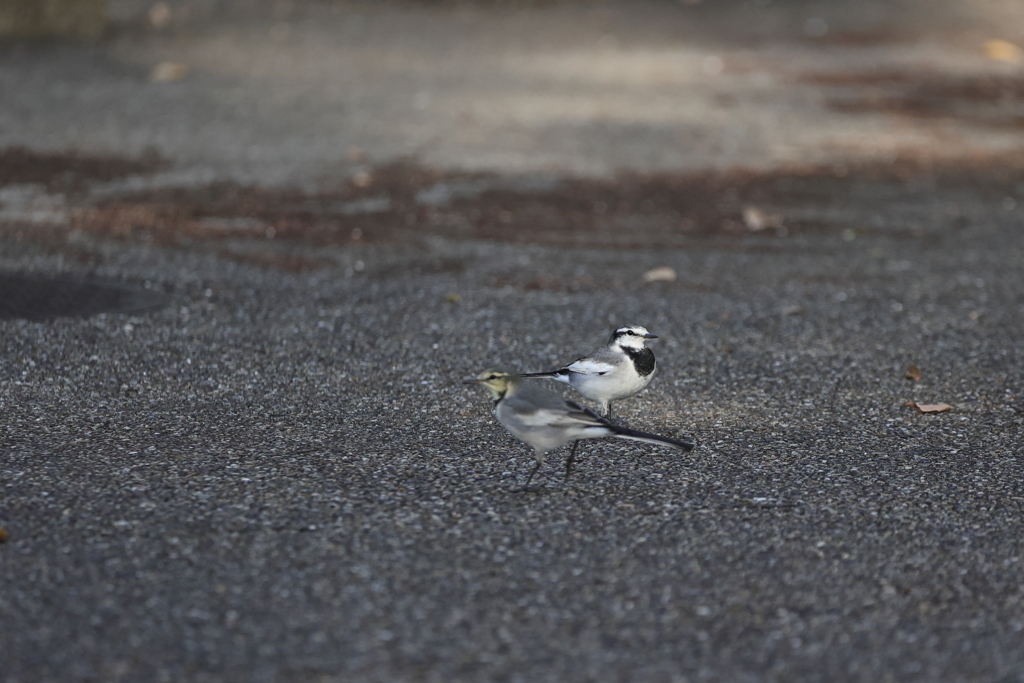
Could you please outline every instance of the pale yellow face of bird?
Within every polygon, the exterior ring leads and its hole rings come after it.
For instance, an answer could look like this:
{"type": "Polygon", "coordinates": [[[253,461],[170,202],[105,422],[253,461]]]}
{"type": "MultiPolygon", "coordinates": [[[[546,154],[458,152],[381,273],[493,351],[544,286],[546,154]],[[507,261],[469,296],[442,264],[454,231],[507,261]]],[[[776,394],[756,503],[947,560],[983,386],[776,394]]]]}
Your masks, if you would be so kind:
{"type": "Polygon", "coordinates": [[[467,380],[467,383],[484,385],[491,392],[494,399],[499,400],[505,395],[511,385],[519,379],[517,374],[498,369],[491,369],[480,373],[474,380],[467,380]]]}

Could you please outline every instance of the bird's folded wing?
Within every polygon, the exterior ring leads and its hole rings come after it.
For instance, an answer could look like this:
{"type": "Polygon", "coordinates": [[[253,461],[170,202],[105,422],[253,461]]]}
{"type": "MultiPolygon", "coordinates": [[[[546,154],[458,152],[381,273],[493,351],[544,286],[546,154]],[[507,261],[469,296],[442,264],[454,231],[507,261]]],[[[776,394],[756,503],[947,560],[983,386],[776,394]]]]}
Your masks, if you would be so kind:
{"type": "Polygon", "coordinates": [[[561,426],[606,426],[607,422],[592,411],[571,400],[565,400],[566,411],[559,411],[559,416],[551,421],[561,426]]]}
{"type": "Polygon", "coordinates": [[[605,421],[588,410],[579,406],[575,410],[567,405],[566,409],[556,408],[538,408],[531,411],[524,411],[516,413],[514,417],[516,421],[525,426],[536,427],[555,427],[566,428],[570,427],[605,426],[605,421]]]}
{"type": "Polygon", "coordinates": [[[568,365],[567,369],[576,373],[592,375],[602,375],[612,370],[616,367],[610,363],[590,358],[581,358],[568,365]]]}
{"type": "Polygon", "coordinates": [[[565,407],[574,420],[602,423],[607,421],[591,410],[574,401],[568,399],[564,399],[565,407]]]}

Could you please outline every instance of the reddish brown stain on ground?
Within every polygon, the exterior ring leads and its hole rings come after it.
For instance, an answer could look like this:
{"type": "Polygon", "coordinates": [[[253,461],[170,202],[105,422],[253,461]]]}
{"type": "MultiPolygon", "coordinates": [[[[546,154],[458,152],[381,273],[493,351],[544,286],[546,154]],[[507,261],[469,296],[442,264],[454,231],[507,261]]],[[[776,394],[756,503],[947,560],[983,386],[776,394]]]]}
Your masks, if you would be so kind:
{"type": "MultiPolygon", "coordinates": [[[[860,234],[875,229],[868,225],[843,223],[840,219],[807,218],[809,211],[841,204],[879,211],[872,196],[926,186],[933,192],[966,187],[998,200],[1012,193],[1024,176],[1024,150],[1011,152],[945,160],[909,153],[892,161],[794,167],[763,171],[738,169],[725,172],[655,173],[623,172],[609,179],[565,178],[542,189],[514,189],[493,175],[426,168],[408,160],[381,166],[330,191],[314,193],[217,183],[201,187],[157,189],[75,206],[68,225],[48,227],[7,224],[0,231],[65,247],[74,236],[137,241],[164,246],[209,244],[219,253],[232,259],[296,271],[328,266],[330,260],[282,252],[273,245],[344,246],[378,243],[413,243],[428,236],[590,248],[698,248],[712,237],[716,248],[728,248],[750,234],[779,238],[800,234],[822,234],[855,228],[860,234]],[[416,195],[431,188],[474,185],[479,189],[437,205],[427,205],[416,195]],[[243,251],[216,248],[227,240],[243,240],[268,246],[243,251]],[[773,219],[767,226],[753,227],[743,211],[753,208],[773,219]]],[[[0,152],[0,165],[6,182],[53,182],[53,178],[72,178],[79,184],[154,168],[152,161],[63,155],[37,155],[19,149],[0,152]]],[[[919,232],[889,226],[885,234],[920,238],[919,232]]],[[[860,80],[890,79],[889,75],[867,75],[860,80]]]]}
{"type": "Polygon", "coordinates": [[[166,166],[167,162],[154,153],[140,158],[128,158],[112,155],[87,154],[73,151],[48,153],[33,151],[23,147],[8,147],[0,151],[0,186],[17,183],[32,183],[45,185],[49,190],[62,191],[81,189],[84,184],[90,181],[107,181],[134,174],[148,174],[166,166]]]}
{"type": "Polygon", "coordinates": [[[920,118],[949,118],[975,126],[999,129],[1024,129],[1024,76],[1017,74],[981,74],[958,76],[926,70],[887,70],[844,72],[820,72],[805,74],[800,80],[806,83],[824,87],[832,91],[827,97],[827,105],[835,111],[846,113],[865,113],[882,112],[920,118]]]}

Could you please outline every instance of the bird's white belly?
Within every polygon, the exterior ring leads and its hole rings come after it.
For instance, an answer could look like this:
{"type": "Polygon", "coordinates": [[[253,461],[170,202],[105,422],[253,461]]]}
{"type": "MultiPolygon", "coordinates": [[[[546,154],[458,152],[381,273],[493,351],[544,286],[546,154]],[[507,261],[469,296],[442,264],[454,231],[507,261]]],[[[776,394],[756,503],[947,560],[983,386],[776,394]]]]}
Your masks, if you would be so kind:
{"type": "Polygon", "coordinates": [[[610,378],[606,376],[575,374],[571,377],[572,384],[576,390],[584,396],[593,400],[609,401],[629,397],[643,389],[650,381],[654,373],[642,377],[635,373],[624,374],[622,377],[610,378]]]}

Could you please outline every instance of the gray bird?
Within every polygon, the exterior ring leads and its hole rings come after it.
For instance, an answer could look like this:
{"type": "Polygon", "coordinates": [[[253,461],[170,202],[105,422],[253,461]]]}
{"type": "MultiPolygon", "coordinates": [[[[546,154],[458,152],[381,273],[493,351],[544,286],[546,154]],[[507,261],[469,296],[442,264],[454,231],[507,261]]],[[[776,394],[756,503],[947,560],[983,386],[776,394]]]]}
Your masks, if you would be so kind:
{"type": "Polygon", "coordinates": [[[585,397],[598,403],[601,414],[607,419],[611,419],[611,402],[635,395],[648,386],[656,371],[656,361],[652,350],[645,346],[645,341],[658,338],[641,325],[628,325],[617,329],[612,333],[607,345],[555,371],[536,373],[523,373],[523,377],[552,379],[568,384],[585,397]]]}
{"type": "Polygon", "coordinates": [[[498,420],[513,436],[533,447],[536,464],[530,473],[522,490],[526,490],[534,475],[543,464],[547,452],[573,441],[573,447],[566,465],[566,480],[570,477],[578,443],[582,439],[614,437],[667,446],[686,451],[692,450],[696,446],[692,440],[678,440],[645,433],[616,425],[578,404],[533,383],[523,382],[517,373],[495,369],[486,371],[465,383],[482,384],[491,392],[495,405],[495,414],[498,420]]]}

